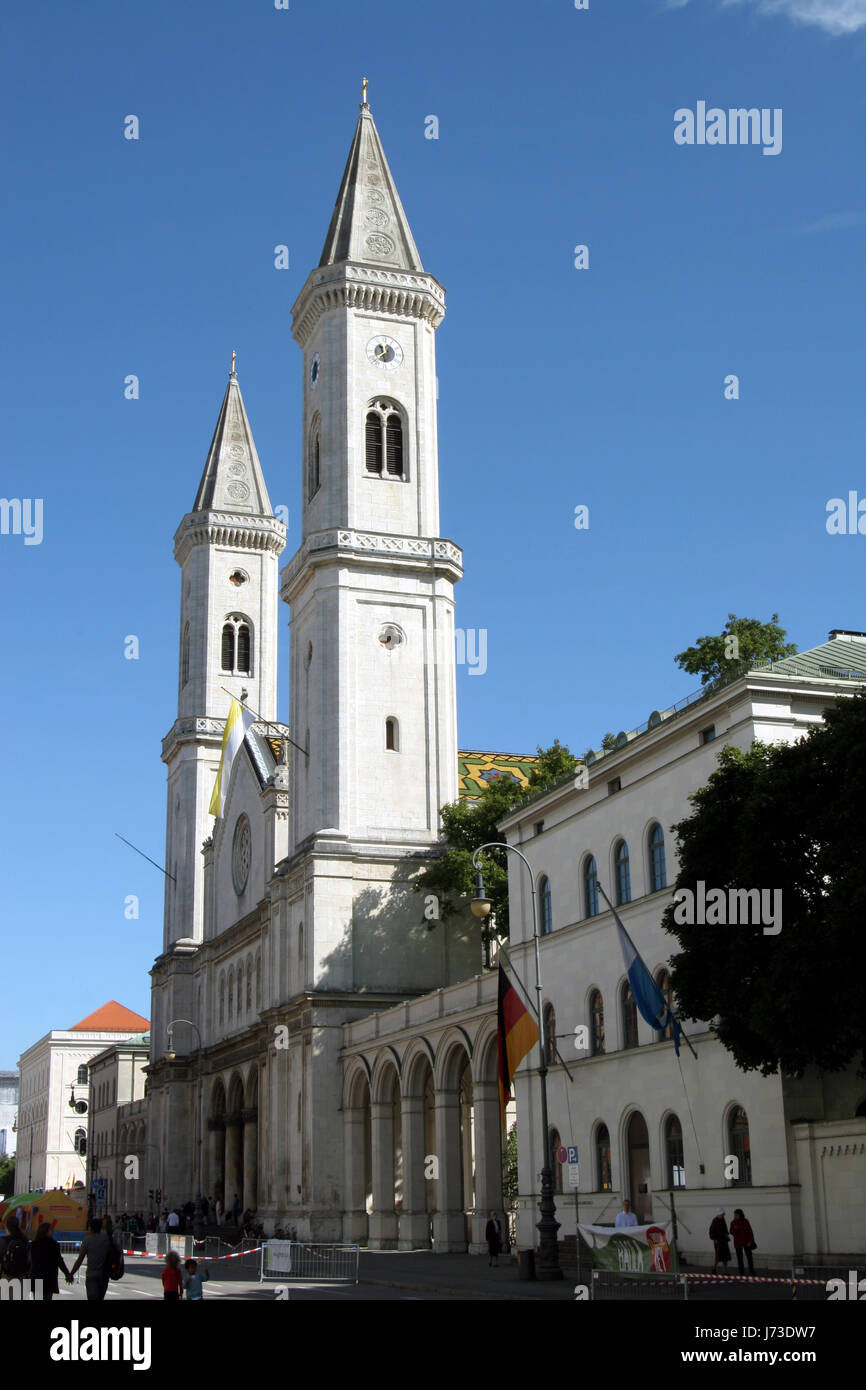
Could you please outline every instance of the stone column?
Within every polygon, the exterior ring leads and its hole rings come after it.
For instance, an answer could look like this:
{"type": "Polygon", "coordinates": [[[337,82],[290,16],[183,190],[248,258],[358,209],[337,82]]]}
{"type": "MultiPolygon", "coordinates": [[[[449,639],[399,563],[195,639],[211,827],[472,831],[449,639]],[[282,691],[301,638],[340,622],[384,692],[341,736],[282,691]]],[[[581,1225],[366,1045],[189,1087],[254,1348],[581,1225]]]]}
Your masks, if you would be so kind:
{"type": "Polygon", "coordinates": [[[343,1242],[365,1244],[368,1238],[368,1219],[366,1210],[365,1107],[344,1108],[345,1210],[343,1220],[343,1242]]]}
{"type": "Polygon", "coordinates": [[[394,1203],[395,1178],[394,1167],[394,1142],[395,1134],[393,1102],[379,1102],[371,1104],[372,1137],[372,1176],[373,1210],[370,1220],[370,1249],[392,1249],[396,1247],[398,1228],[398,1221],[394,1203]]]}
{"type": "Polygon", "coordinates": [[[502,1179],[498,1083],[476,1083],[473,1088],[474,1102],[476,1156],[475,1178],[475,1212],[472,1218],[472,1237],[470,1253],[485,1253],[487,1249],[484,1233],[490,1210],[496,1210],[505,1228],[505,1221],[502,1209],[502,1179]]]}
{"type": "Polygon", "coordinates": [[[461,1180],[462,1158],[459,1119],[459,1088],[449,1090],[435,1091],[435,1108],[436,1153],[439,1171],[438,1192],[438,1209],[433,1218],[434,1234],[434,1249],[439,1252],[466,1251],[465,1216],[462,1204],[461,1180]]]}
{"type": "Polygon", "coordinates": [[[403,1205],[399,1221],[398,1249],[416,1249],[429,1246],[429,1231],[427,1211],[427,1193],[428,1181],[425,1177],[425,1120],[423,1095],[402,1098],[403,1182],[403,1205]]]}
{"type": "Polygon", "coordinates": [[[218,1190],[224,1196],[226,1153],[226,1131],[223,1116],[208,1120],[209,1142],[208,1171],[205,1182],[206,1194],[216,1196],[218,1190]]]}
{"type": "Polygon", "coordinates": [[[226,1128],[225,1159],[225,1181],[224,1204],[226,1221],[230,1219],[232,1206],[235,1193],[241,1194],[243,1187],[243,1123],[240,1111],[223,1117],[226,1128]]]}
{"type": "Polygon", "coordinates": [[[242,1111],[243,1131],[243,1190],[241,1195],[242,1211],[246,1209],[256,1210],[258,1201],[258,1108],[242,1111]]]}

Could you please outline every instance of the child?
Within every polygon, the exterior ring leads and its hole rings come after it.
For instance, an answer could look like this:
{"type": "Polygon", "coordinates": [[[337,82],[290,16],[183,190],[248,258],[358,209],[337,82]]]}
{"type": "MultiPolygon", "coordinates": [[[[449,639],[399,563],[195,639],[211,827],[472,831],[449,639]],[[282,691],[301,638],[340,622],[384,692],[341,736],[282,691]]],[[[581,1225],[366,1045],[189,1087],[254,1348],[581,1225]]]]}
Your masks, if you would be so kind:
{"type": "Polygon", "coordinates": [[[165,1255],[165,1267],[162,1272],[162,1280],[164,1291],[164,1301],[180,1301],[183,1282],[183,1277],[180,1270],[180,1257],[176,1251],[172,1250],[165,1255]]]}
{"type": "Polygon", "coordinates": [[[208,1280],[210,1275],[205,1267],[203,1274],[197,1273],[197,1261],[193,1259],[188,1259],[185,1265],[186,1272],[183,1277],[183,1285],[188,1301],[203,1301],[203,1281],[208,1280]]]}

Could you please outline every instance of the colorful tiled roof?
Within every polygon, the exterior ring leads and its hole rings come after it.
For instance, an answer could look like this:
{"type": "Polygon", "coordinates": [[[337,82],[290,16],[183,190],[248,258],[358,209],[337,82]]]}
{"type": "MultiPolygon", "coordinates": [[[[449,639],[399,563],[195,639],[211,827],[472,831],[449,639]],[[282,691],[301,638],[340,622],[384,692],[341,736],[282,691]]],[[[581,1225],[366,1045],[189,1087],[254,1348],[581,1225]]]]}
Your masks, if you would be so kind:
{"type": "Polygon", "coordinates": [[[73,1026],[69,1031],[142,1033],[150,1028],[149,1020],[115,1001],[111,1000],[91,1014],[73,1026]]]}
{"type": "Polygon", "coordinates": [[[458,752],[458,784],[460,797],[464,799],[477,799],[491,783],[504,777],[512,779],[524,787],[528,786],[530,773],[538,762],[537,755],[518,755],[502,753],[470,751],[458,752]]]}

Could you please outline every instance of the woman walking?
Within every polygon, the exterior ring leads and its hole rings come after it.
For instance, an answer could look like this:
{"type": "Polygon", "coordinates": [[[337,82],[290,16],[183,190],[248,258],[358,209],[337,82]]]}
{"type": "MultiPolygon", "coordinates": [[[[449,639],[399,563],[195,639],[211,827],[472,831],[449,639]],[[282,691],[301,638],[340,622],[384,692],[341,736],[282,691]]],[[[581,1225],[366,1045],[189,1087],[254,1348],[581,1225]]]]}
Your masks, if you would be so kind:
{"type": "Polygon", "coordinates": [[[33,1281],[40,1280],[42,1284],[42,1301],[49,1301],[59,1293],[58,1270],[62,1270],[67,1281],[71,1282],[69,1271],[63,1259],[59,1243],[54,1239],[50,1223],[42,1222],[30,1247],[30,1261],[31,1293],[35,1292],[33,1281]]]}
{"type": "Polygon", "coordinates": [[[180,1268],[180,1257],[176,1250],[171,1250],[165,1256],[165,1267],[162,1272],[162,1280],[165,1301],[180,1301],[183,1287],[183,1278],[180,1268]]]}
{"type": "Polygon", "coordinates": [[[485,1238],[488,1244],[489,1255],[488,1260],[489,1266],[497,1267],[498,1262],[498,1256],[501,1250],[502,1240],[502,1227],[495,1211],[491,1211],[485,1230],[485,1238]]]}
{"type": "Polygon", "coordinates": [[[742,1209],[735,1209],[734,1216],[730,1225],[730,1233],[733,1238],[736,1257],[740,1274],[744,1274],[744,1252],[748,1263],[748,1270],[750,1275],[754,1275],[753,1251],[756,1247],[752,1228],[742,1209]]]}
{"type": "Polygon", "coordinates": [[[728,1236],[728,1229],[724,1217],[724,1209],[720,1208],[712,1222],[709,1229],[709,1235],[714,1244],[714,1255],[713,1274],[717,1274],[717,1267],[720,1262],[723,1267],[723,1273],[727,1275],[727,1265],[731,1258],[728,1236]]]}

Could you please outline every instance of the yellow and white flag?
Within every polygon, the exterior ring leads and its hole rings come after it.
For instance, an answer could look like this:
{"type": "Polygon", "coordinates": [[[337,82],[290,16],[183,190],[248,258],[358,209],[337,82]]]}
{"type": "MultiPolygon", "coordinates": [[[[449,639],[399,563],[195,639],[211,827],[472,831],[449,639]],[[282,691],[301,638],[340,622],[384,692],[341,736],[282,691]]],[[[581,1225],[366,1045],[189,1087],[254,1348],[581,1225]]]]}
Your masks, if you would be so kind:
{"type": "Polygon", "coordinates": [[[247,731],[255,721],[255,715],[242,708],[238,701],[233,699],[226,722],[222,745],[220,763],[208,812],[216,817],[223,815],[233,762],[243,743],[247,731]]]}

